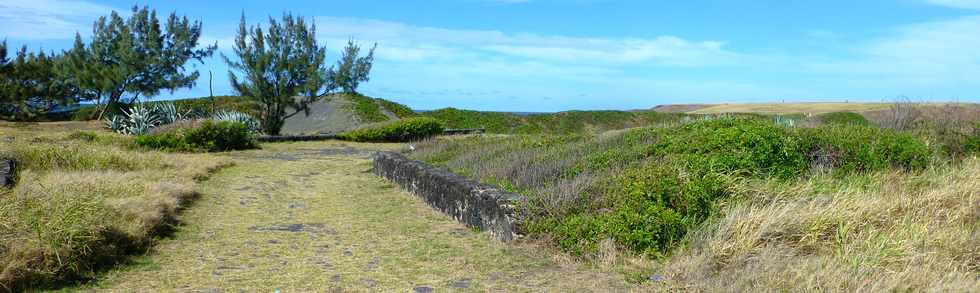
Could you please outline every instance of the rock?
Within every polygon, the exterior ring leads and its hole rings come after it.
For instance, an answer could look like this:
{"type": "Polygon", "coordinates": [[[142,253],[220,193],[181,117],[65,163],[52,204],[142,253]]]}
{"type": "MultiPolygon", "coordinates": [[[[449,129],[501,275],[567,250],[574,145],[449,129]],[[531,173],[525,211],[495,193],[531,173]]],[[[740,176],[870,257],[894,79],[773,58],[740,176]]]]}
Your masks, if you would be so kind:
{"type": "Polygon", "coordinates": [[[12,187],[14,183],[14,179],[16,174],[16,162],[12,159],[0,159],[0,187],[12,187]]]}
{"type": "Polygon", "coordinates": [[[654,274],[650,276],[649,279],[652,282],[661,282],[666,281],[666,277],[662,275],[658,274],[654,274]]]}
{"type": "Polygon", "coordinates": [[[432,287],[426,286],[418,286],[413,289],[415,293],[427,293],[434,292],[434,290],[432,287]]]}
{"type": "Polygon", "coordinates": [[[450,281],[448,285],[452,288],[459,289],[469,289],[471,280],[469,279],[460,279],[458,280],[450,281]]]}

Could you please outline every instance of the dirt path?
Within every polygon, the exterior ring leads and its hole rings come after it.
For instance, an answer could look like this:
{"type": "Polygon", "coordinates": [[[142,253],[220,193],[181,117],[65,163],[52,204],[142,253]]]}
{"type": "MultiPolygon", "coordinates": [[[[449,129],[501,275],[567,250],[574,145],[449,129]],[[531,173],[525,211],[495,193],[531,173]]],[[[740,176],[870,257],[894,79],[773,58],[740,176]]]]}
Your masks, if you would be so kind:
{"type": "Polygon", "coordinates": [[[506,245],[495,242],[486,235],[472,231],[428,207],[421,200],[369,173],[371,148],[395,148],[391,145],[363,145],[334,142],[313,142],[266,145],[264,150],[230,154],[238,165],[220,172],[204,183],[202,197],[180,217],[185,224],[172,238],[164,240],[151,253],[132,264],[107,274],[92,289],[132,292],[167,291],[200,292],[235,292],[382,291],[386,292],[525,291],[626,291],[621,276],[615,273],[601,273],[570,262],[558,261],[550,254],[526,244],[506,245]]]}

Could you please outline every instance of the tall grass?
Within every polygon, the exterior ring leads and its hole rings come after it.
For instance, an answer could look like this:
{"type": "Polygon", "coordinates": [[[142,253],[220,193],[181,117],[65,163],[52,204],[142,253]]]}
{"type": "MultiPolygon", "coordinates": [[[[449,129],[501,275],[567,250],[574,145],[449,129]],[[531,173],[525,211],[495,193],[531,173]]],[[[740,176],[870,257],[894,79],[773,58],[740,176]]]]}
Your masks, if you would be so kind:
{"type": "Polygon", "coordinates": [[[694,291],[896,291],[977,292],[980,288],[980,248],[977,244],[980,227],[980,161],[972,157],[960,165],[937,166],[920,173],[885,171],[849,178],[824,175],[788,182],[743,182],[739,188],[740,199],[721,211],[717,220],[691,233],[685,245],[666,261],[660,272],[665,275],[671,289],[694,291]]]}
{"type": "Polygon", "coordinates": [[[0,192],[0,288],[13,291],[52,286],[62,282],[89,278],[100,269],[123,260],[127,255],[141,251],[150,245],[155,237],[170,229],[177,211],[198,194],[194,190],[196,182],[229,162],[205,155],[178,155],[140,151],[130,145],[132,141],[116,134],[87,132],[37,132],[1,128],[0,132],[8,139],[0,140],[0,156],[15,158],[21,166],[16,187],[0,192]]]}

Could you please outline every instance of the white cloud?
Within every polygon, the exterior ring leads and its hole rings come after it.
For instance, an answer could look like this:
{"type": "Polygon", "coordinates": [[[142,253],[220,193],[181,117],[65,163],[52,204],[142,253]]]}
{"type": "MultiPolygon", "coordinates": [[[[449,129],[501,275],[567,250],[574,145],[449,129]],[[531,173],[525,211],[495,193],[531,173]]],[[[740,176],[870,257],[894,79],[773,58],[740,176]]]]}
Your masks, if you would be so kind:
{"type": "Polygon", "coordinates": [[[966,9],[975,10],[980,10],[980,0],[927,0],[927,2],[931,4],[950,7],[966,9]]]}
{"type": "Polygon", "coordinates": [[[835,73],[845,76],[854,76],[906,85],[915,84],[927,86],[965,84],[980,84],[976,77],[980,75],[980,54],[976,53],[980,45],[980,16],[970,16],[952,20],[924,23],[899,28],[892,34],[859,47],[859,58],[848,60],[818,63],[812,62],[809,67],[828,73],[835,73]]]}
{"type": "Polygon", "coordinates": [[[86,34],[91,28],[91,23],[101,15],[107,15],[112,9],[111,7],[84,1],[58,0],[29,0],[25,1],[8,1],[0,3],[0,35],[11,38],[28,39],[70,39],[74,37],[76,31],[86,34]]]}
{"type": "Polygon", "coordinates": [[[408,60],[417,60],[437,58],[451,58],[455,55],[492,55],[546,62],[583,64],[608,64],[642,66],[711,66],[728,64],[737,59],[739,55],[724,49],[724,43],[715,41],[690,41],[674,36],[662,36],[654,38],[591,38],[552,36],[524,33],[509,34],[493,30],[457,30],[409,25],[401,23],[366,19],[327,17],[317,17],[318,35],[334,41],[328,43],[337,44],[336,40],[345,40],[350,37],[366,42],[376,42],[380,44],[378,51],[379,57],[408,60]]]}

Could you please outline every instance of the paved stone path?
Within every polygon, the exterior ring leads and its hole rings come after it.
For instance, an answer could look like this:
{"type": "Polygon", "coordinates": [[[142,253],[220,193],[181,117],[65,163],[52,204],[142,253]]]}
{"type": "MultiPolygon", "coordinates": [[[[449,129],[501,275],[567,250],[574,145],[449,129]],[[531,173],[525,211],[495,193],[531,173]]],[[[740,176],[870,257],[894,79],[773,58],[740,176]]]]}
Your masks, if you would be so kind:
{"type": "Polygon", "coordinates": [[[263,150],[225,154],[235,158],[236,166],[219,172],[202,184],[202,195],[180,218],[184,224],[173,237],[161,241],[152,252],[123,267],[110,272],[86,289],[131,292],[171,291],[194,292],[302,292],[317,291],[426,292],[487,291],[510,292],[534,291],[587,292],[628,291],[619,274],[600,272],[561,258],[544,248],[528,244],[505,245],[492,240],[489,236],[469,229],[430,208],[417,198],[371,174],[369,156],[373,149],[393,149],[396,145],[376,145],[335,142],[306,142],[300,143],[266,144],[263,150]]]}

